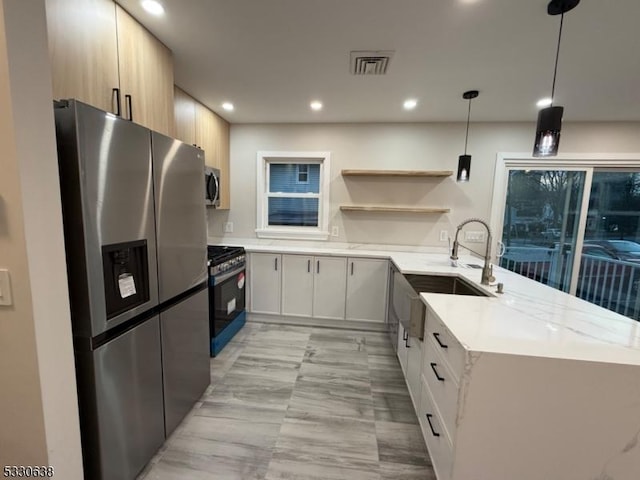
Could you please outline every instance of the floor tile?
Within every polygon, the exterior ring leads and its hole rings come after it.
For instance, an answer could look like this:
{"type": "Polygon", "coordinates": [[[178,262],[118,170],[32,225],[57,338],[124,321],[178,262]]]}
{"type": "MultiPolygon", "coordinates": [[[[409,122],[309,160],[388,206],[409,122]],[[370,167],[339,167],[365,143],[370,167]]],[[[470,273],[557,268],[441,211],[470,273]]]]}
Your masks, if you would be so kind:
{"type": "Polygon", "coordinates": [[[297,377],[301,362],[297,361],[283,360],[266,358],[249,354],[243,352],[238,358],[228,373],[234,375],[251,375],[257,377],[279,381],[293,383],[297,377]]]}
{"type": "Polygon", "coordinates": [[[373,421],[323,415],[302,414],[289,410],[283,422],[277,442],[275,447],[280,451],[285,450],[292,454],[301,455],[311,455],[335,457],[345,457],[368,461],[378,461],[375,426],[373,421]]]}
{"type": "Polygon", "coordinates": [[[153,466],[145,476],[143,480],[263,480],[268,468],[269,457],[263,458],[256,462],[251,462],[246,459],[171,450],[165,453],[158,463],[153,466]]]}
{"type": "Polygon", "coordinates": [[[368,363],[369,367],[373,369],[386,370],[397,371],[402,376],[402,372],[398,358],[394,355],[384,355],[372,354],[368,353],[368,363]]]}
{"type": "Polygon", "coordinates": [[[236,421],[247,422],[254,422],[273,423],[279,425],[282,423],[286,411],[280,408],[271,408],[265,405],[257,406],[248,406],[216,401],[204,401],[199,409],[195,412],[195,416],[204,416],[222,418],[236,421]]]}
{"type": "Polygon", "coordinates": [[[240,374],[239,375],[229,372],[224,378],[221,383],[215,386],[211,394],[204,398],[205,401],[210,401],[248,406],[264,406],[286,410],[293,390],[293,382],[283,382],[257,376],[240,374]]]}
{"type": "Polygon", "coordinates": [[[299,452],[280,449],[276,449],[272,457],[266,476],[266,480],[381,480],[378,471],[378,462],[361,460],[343,457],[333,457],[309,454],[303,454],[299,452]]]}
{"type": "Polygon", "coordinates": [[[336,368],[341,368],[367,370],[368,368],[367,354],[363,351],[348,351],[331,349],[325,346],[309,346],[304,357],[303,362],[332,366],[336,368]]]}
{"type": "Polygon", "coordinates": [[[402,372],[398,364],[398,369],[391,369],[387,370],[383,369],[370,368],[369,371],[371,386],[373,392],[388,392],[408,395],[408,389],[402,372]]]}
{"type": "Polygon", "coordinates": [[[420,428],[419,424],[411,424],[377,421],[375,423],[379,456],[381,462],[395,463],[411,465],[424,466],[429,465],[430,462],[420,428]]]}
{"type": "Polygon", "coordinates": [[[376,421],[382,421],[417,424],[418,422],[411,398],[408,393],[373,392],[374,410],[376,421]]]}
{"type": "Polygon", "coordinates": [[[424,466],[397,464],[384,462],[380,462],[379,471],[381,480],[437,480],[434,470],[430,465],[424,466]]]}
{"type": "Polygon", "coordinates": [[[268,360],[275,360],[301,363],[306,351],[306,342],[303,342],[302,346],[294,345],[278,346],[252,342],[252,343],[246,345],[242,352],[243,355],[268,360]]]}
{"type": "Polygon", "coordinates": [[[363,332],[353,331],[344,331],[328,329],[314,329],[310,336],[308,346],[311,347],[322,347],[333,350],[356,351],[365,351],[366,340],[363,332]]]}
{"type": "Polygon", "coordinates": [[[280,424],[263,421],[241,421],[234,418],[193,415],[177,437],[170,442],[169,448],[185,451],[196,451],[200,453],[206,453],[208,448],[212,448],[215,453],[217,448],[222,450],[238,448],[245,449],[264,450],[270,453],[274,446],[280,430],[280,424]]]}

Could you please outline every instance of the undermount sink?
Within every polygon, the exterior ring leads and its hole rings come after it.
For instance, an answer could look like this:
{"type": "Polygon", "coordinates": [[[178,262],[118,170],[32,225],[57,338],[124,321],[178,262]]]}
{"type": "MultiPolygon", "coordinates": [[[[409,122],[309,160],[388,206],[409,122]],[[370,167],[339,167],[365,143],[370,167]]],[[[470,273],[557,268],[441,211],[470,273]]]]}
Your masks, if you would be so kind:
{"type": "Polygon", "coordinates": [[[459,295],[480,296],[490,297],[490,294],[466,280],[458,277],[439,275],[404,274],[404,276],[416,292],[421,293],[438,293],[459,295]]]}

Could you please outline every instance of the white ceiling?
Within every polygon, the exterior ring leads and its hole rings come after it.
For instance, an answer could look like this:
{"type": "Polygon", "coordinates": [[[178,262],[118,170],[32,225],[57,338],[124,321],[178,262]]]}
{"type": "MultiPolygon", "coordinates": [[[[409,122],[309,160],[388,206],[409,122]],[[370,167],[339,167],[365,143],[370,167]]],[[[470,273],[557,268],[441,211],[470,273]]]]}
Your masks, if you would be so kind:
{"type": "MultiPolygon", "coordinates": [[[[546,15],[547,0],[160,0],[167,13],[159,19],[143,11],[138,0],[117,0],[173,51],[176,83],[232,123],[271,122],[369,122],[466,121],[467,103],[460,97],[465,90],[478,89],[481,95],[472,103],[472,121],[536,121],[536,100],[550,94],[556,45],[560,18],[546,15]],[[354,76],[349,73],[350,50],[396,50],[386,76],[354,76]],[[403,111],[402,102],[410,96],[419,100],[418,107],[412,112],[403,111]],[[325,104],[322,112],[312,112],[308,104],[317,98],[325,104]],[[220,106],[225,100],[235,103],[235,112],[225,112],[220,106]]],[[[640,0],[584,0],[565,17],[556,91],[556,103],[565,107],[565,121],[640,121],[640,0]]]]}

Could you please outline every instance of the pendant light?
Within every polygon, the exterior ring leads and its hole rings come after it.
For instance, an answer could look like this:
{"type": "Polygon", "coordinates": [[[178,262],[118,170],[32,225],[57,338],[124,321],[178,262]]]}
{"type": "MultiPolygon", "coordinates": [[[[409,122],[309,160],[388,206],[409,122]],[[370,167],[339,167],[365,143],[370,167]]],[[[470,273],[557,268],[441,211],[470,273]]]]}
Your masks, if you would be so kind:
{"type": "Polygon", "coordinates": [[[579,4],[580,0],[551,0],[547,8],[548,15],[561,15],[554,70],[551,97],[551,106],[540,110],[538,116],[535,140],[533,154],[534,157],[544,157],[557,155],[559,145],[562,119],[564,108],[561,106],[554,106],[553,102],[555,99],[555,88],[559,54],[563,27],[564,14],[574,8],[579,4]]]}
{"type": "Polygon", "coordinates": [[[471,90],[463,93],[462,98],[469,101],[467,122],[466,127],[465,146],[464,155],[459,156],[457,176],[457,182],[468,182],[470,177],[471,155],[467,155],[467,150],[469,127],[471,107],[471,100],[479,96],[479,91],[475,90],[471,90]]]}

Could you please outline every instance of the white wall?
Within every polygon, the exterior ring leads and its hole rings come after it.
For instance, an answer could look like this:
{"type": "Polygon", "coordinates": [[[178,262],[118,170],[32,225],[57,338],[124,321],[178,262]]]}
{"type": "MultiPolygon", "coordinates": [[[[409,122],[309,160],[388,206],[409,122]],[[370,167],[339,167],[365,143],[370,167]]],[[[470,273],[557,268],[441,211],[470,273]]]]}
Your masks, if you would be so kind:
{"type": "Polygon", "coordinates": [[[0,307],[0,465],[53,465],[56,478],[74,480],[83,478],[77,402],[58,175],[44,1],[1,0],[0,5],[0,104],[2,108],[0,119],[0,242],[0,268],[10,269],[14,298],[13,306],[0,307]]]}
{"type": "MultiPolygon", "coordinates": [[[[453,232],[459,222],[473,216],[489,220],[496,152],[532,152],[535,127],[534,123],[480,123],[471,125],[468,153],[472,154],[471,182],[459,185],[453,176],[443,180],[431,179],[391,179],[342,178],[340,174],[341,169],[436,169],[457,170],[457,159],[464,149],[465,124],[424,123],[420,124],[271,124],[231,126],[231,210],[227,212],[209,210],[209,237],[224,236],[224,221],[234,222],[234,233],[225,236],[255,238],[256,212],[256,153],[260,150],[327,150],[331,152],[331,193],[330,226],[339,226],[340,236],[329,241],[361,243],[443,246],[438,240],[441,228],[453,232]],[[443,215],[372,213],[342,213],[339,209],[340,204],[369,204],[410,205],[449,207],[452,213],[443,215]]],[[[603,153],[607,152],[640,153],[640,123],[566,124],[563,128],[560,152],[585,153],[603,153]]]]}

